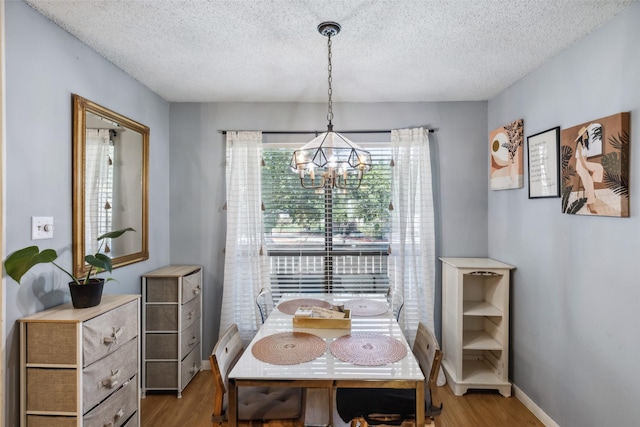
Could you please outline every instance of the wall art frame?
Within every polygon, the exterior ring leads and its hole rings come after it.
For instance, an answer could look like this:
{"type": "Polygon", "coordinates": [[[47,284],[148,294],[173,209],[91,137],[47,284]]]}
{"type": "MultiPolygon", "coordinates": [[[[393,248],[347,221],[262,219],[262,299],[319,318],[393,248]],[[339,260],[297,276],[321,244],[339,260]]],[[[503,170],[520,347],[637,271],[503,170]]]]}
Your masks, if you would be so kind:
{"type": "Polygon", "coordinates": [[[528,179],[529,199],[544,198],[555,198],[560,197],[560,172],[559,163],[560,141],[560,127],[558,126],[535,134],[527,137],[528,173],[528,179]]]}
{"type": "Polygon", "coordinates": [[[491,190],[498,190],[522,188],[524,179],[523,154],[522,146],[524,141],[523,124],[523,119],[519,119],[494,130],[489,134],[490,166],[490,186],[491,190]]]}
{"type": "Polygon", "coordinates": [[[560,149],[562,182],[562,212],[568,214],[617,217],[629,217],[629,179],[630,115],[629,111],[616,114],[579,124],[561,131],[561,145],[560,149]]]}

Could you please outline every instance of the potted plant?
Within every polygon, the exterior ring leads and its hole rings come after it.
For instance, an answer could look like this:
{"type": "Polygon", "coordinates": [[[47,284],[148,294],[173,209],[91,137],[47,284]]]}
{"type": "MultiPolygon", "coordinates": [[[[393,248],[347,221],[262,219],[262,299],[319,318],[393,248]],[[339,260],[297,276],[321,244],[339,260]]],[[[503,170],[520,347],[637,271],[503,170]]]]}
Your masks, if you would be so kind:
{"type": "Polygon", "coordinates": [[[30,246],[17,251],[8,256],[4,263],[7,274],[17,282],[20,283],[21,278],[35,265],[43,263],[51,263],[66,274],[73,280],[69,284],[72,302],[74,308],[86,308],[95,306],[100,304],[105,281],[116,280],[110,277],[106,279],[97,277],[98,274],[104,271],[112,272],[112,262],[110,257],[101,252],[105,239],[109,238],[114,239],[129,231],[135,231],[132,227],[109,232],[96,238],[100,243],[96,254],[85,256],[85,261],[90,265],[86,275],[77,278],[54,261],[59,257],[55,249],[45,249],[41,251],[37,246],[30,246]]]}

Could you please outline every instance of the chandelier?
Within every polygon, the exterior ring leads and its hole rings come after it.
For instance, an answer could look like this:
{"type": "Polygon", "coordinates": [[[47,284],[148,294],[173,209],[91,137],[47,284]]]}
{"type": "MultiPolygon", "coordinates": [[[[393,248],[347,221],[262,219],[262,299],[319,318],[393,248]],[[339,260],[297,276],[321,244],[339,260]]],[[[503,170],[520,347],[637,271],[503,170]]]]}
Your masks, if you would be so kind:
{"type": "Polygon", "coordinates": [[[327,37],[328,55],[328,95],[327,132],[322,133],[294,152],[290,164],[291,170],[299,175],[302,187],[310,189],[330,188],[351,189],[359,189],[364,173],[372,168],[371,154],[341,134],[333,131],[332,90],[332,73],[331,38],[339,33],[341,26],[335,22],[323,22],[317,26],[319,33],[327,37]]]}

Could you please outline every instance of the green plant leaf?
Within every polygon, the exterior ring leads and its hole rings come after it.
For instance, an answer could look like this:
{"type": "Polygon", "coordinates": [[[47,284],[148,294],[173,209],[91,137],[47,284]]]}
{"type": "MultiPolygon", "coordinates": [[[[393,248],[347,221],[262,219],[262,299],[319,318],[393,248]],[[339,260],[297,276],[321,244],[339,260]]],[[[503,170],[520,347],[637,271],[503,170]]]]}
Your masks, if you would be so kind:
{"type": "Polygon", "coordinates": [[[37,246],[30,246],[17,251],[10,255],[5,261],[5,267],[7,274],[17,282],[19,283],[24,274],[35,265],[42,263],[46,263],[53,262],[58,256],[56,251],[52,249],[46,249],[41,252],[37,246]]]}
{"type": "Polygon", "coordinates": [[[128,231],[134,231],[136,230],[130,227],[124,229],[108,232],[102,235],[97,238],[98,241],[107,238],[116,238],[128,231]]]}
{"type": "Polygon", "coordinates": [[[85,261],[92,266],[93,266],[100,270],[111,272],[112,270],[112,263],[111,258],[104,254],[98,253],[94,255],[89,255],[85,256],[85,261]]]}

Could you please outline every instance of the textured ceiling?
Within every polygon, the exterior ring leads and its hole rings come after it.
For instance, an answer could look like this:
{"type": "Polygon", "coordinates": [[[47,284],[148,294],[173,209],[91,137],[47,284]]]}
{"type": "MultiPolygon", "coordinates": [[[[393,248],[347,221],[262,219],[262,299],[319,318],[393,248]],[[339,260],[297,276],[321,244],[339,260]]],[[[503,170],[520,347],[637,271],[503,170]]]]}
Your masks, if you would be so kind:
{"type": "Polygon", "coordinates": [[[333,100],[339,102],[430,101],[488,100],[629,6],[634,1],[528,0],[393,0],[245,0],[228,1],[207,0],[23,0],[28,4],[168,101],[212,102],[229,101],[327,102],[327,40],[315,29],[321,21],[337,21],[343,26],[340,34],[332,38],[333,68],[333,100]]]}

